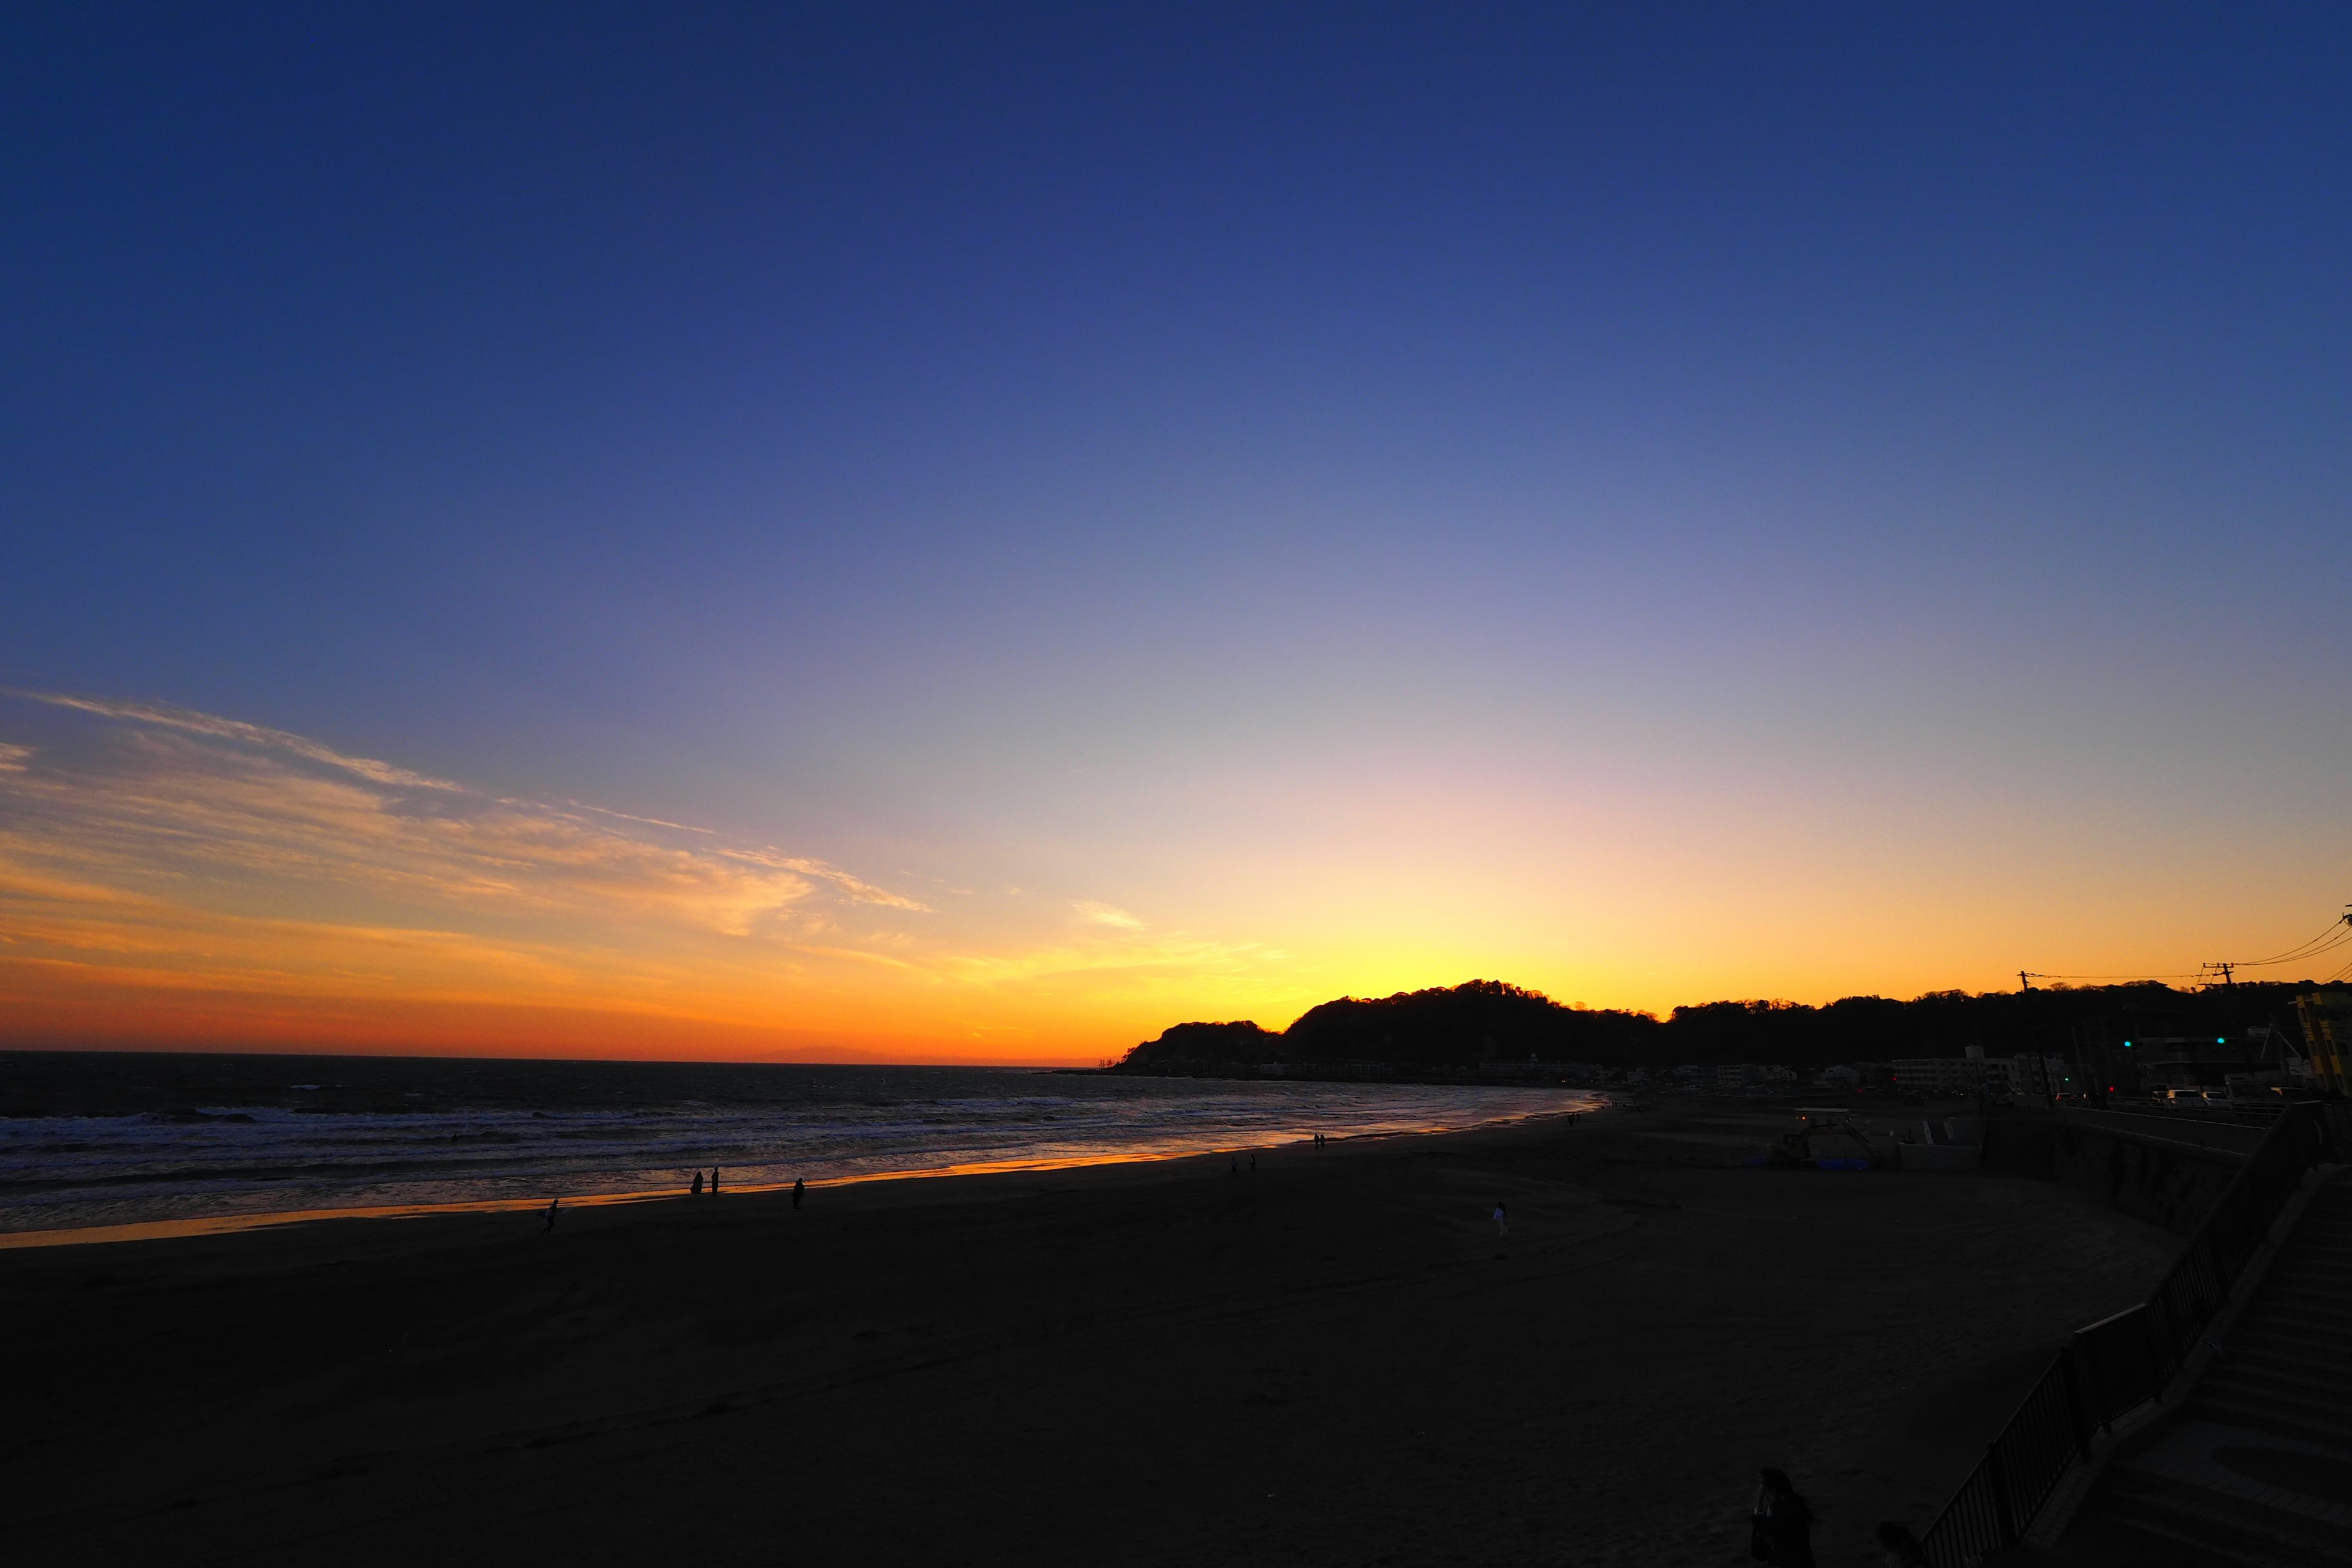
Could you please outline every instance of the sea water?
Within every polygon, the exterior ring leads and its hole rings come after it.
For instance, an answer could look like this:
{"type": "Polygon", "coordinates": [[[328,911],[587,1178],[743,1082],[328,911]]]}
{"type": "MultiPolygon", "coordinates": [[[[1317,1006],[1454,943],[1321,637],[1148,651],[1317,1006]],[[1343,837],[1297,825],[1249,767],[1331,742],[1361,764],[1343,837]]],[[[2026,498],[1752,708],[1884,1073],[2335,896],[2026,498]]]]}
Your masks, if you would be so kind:
{"type": "Polygon", "coordinates": [[[1148,1159],[1302,1140],[1451,1130],[1577,1110],[1592,1097],[1565,1089],[1179,1079],[976,1068],[454,1059],[446,1058],[0,1052],[0,1234],[331,1209],[460,1205],[682,1191],[697,1171],[719,1166],[729,1187],[1148,1159]]]}

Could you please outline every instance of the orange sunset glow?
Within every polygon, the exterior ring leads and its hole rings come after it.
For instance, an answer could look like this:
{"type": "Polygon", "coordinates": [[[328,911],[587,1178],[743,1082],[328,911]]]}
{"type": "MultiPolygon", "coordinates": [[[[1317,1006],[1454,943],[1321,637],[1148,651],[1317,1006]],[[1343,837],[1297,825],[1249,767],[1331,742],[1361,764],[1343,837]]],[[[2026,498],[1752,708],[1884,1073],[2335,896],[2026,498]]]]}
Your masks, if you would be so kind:
{"type": "Polygon", "coordinates": [[[1872,866],[1867,817],[1832,822],[1845,804],[1685,794],[1642,803],[1621,786],[1543,803],[1524,776],[1478,779],[1418,770],[1373,789],[1310,775],[1251,781],[1257,824],[1224,842],[1160,845],[1118,877],[1054,884],[1053,856],[1024,868],[1029,886],[964,885],[902,851],[896,865],[856,867],[678,821],[586,805],[506,796],[237,721],[152,704],[17,695],[10,710],[41,732],[0,752],[0,975],[8,1044],[532,1055],[1092,1063],[1186,1017],[1251,1017],[1276,1028],[1327,995],[1374,994],[1500,971],[1566,1000],[1659,1010],[1716,994],[1835,995],[2000,983],[2021,944],[2109,968],[2147,953],[2189,955],[2218,928],[2205,911],[2133,906],[2144,878],[2046,903],[2083,861],[1961,867],[1934,841],[1872,866]],[[1770,915],[1695,941],[1714,904],[1770,915]],[[1935,860],[1933,907],[1898,884],[1935,860]]]}

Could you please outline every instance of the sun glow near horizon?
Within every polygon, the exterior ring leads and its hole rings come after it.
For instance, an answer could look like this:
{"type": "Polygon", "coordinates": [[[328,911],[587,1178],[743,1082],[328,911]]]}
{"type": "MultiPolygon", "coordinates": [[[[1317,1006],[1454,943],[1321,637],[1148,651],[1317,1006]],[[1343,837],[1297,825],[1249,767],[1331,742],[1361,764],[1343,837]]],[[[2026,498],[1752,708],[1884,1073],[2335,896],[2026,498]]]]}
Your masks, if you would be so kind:
{"type": "Polygon", "coordinates": [[[1018,886],[982,889],[949,852],[935,869],[874,870],[662,816],[501,795],[241,721],[147,704],[19,694],[8,700],[0,768],[0,984],[9,1005],[0,1044],[382,1052],[1091,1064],[1181,1020],[1251,1017],[1277,1029],[1320,1000],[1507,978],[1570,1003],[1653,1011],[1728,994],[1810,999],[2002,981],[2009,953],[1948,967],[1935,958],[2008,939],[1987,910],[1945,910],[1929,941],[1883,923],[1884,889],[1843,882],[1826,866],[1760,930],[1722,931],[1710,908],[1678,907],[1694,860],[1719,888],[1769,883],[1780,857],[1706,857],[1708,829],[1616,813],[1605,854],[1546,822],[1595,823],[1605,803],[1550,816],[1506,789],[1439,794],[1413,776],[1391,798],[1352,784],[1311,830],[1294,818],[1300,782],[1276,782],[1246,830],[1160,844],[1156,863],[1129,849],[1118,884],[1055,887],[1057,853],[1041,852],[1018,886]]]}

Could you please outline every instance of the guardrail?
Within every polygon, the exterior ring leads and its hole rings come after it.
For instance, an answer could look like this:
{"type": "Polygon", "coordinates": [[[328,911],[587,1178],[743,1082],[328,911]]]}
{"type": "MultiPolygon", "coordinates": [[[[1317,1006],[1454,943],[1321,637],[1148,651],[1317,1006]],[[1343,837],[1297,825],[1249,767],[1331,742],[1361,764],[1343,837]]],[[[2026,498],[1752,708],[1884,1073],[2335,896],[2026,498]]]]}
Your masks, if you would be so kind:
{"type": "Polygon", "coordinates": [[[2325,1160],[2352,1161],[2352,1106],[2306,1101],[2288,1108],[2249,1157],[2146,1303],[2079,1330],[2064,1345],[1925,1535],[1922,1542],[1935,1568],[1972,1568],[1988,1555],[2017,1544],[2073,1464],[2088,1456],[2092,1439],[2118,1417],[2162,1395],[2310,1168],[2325,1160]]]}
{"type": "MultiPolygon", "coordinates": [[[[2276,1113],[2264,1115],[2259,1121],[2188,1112],[2171,1112],[2135,1108],[2064,1106],[2056,1109],[2060,1121],[2173,1143],[2207,1148],[2241,1157],[2251,1154],[2276,1127],[2276,1113]]],[[[2277,1110],[2283,1112],[2290,1103],[2282,1101],[2277,1110]]]]}

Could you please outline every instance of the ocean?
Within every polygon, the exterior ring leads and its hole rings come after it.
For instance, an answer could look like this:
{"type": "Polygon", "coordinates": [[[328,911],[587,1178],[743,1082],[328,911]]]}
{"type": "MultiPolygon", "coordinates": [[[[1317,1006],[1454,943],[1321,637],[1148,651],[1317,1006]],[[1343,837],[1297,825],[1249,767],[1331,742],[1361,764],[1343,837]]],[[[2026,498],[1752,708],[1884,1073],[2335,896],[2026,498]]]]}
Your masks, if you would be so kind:
{"type": "Polygon", "coordinates": [[[1594,1097],[1565,1089],[1143,1079],[1004,1068],[116,1053],[0,1052],[0,1234],[361,1208],[400,1209],[683,1191],[696,1171],[718,1165],[734,1188],[972,1170],[1036,1168],[1137,1160],[1298,1140],[1318,1131],[1333,1139],[1456,1129],[1578,1110],[1594,1097]]]}

